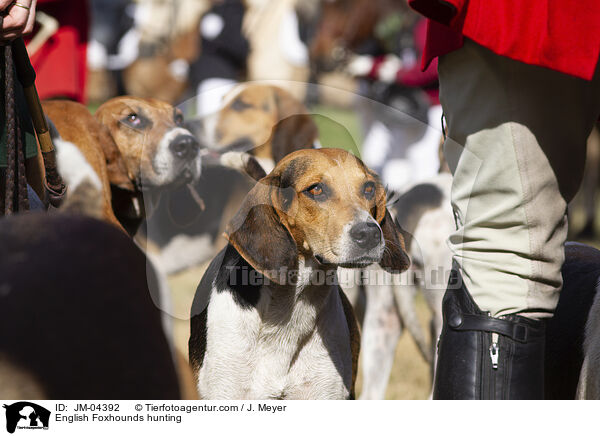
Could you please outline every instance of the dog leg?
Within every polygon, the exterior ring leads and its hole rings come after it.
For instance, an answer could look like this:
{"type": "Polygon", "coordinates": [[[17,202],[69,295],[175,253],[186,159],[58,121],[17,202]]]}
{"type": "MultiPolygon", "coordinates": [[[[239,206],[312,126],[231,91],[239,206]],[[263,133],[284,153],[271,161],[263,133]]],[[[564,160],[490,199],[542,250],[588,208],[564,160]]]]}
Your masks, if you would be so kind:
{"type": "Polygon", "coordinates": [[[384,399],[387,386],[394,359],[395,350],[402,331],[402,326],[390,285],[367,284],[365,287],[367,300],[366,310],[364,319],[361,346],[363,383],[360,400],[375,399],[384,399]]]}
{"type": "Polygon", "coordinates": [[[394,285],[393,289],[395,300],[402,324],[411,334],[421,354],[428,364],[432,364],[432,351],[426,339],[424,330],[416,314],[415,297],[417,289],[414,285],[394,285]]]}
{"type": "Polygon", "coordinates": [[[338,268],[338,281],[343,291],[352,305],[357,319],[362,327],[364,319],[366,302],[365,303],[364,287],[362,283],[362,277],[363,269],[358,269],[338,268]]]}

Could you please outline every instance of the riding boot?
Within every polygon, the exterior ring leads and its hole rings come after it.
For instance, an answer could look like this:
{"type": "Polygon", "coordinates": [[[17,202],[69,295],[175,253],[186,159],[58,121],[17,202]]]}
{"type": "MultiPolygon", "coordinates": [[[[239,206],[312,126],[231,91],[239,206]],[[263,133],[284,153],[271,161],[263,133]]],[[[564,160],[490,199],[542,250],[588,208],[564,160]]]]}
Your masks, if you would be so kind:
{"type": "Polygon", "coordinates": [[[480,310],[466,289],[456,267],[452,271],[449,284],[443,299],[443,327],[438,343],[438,356],[434,384],[433,399],[544,399],[544,373],[545,323],[516,315],[510,315],[499,318],[493,318],[487,313],[480,310]]]}

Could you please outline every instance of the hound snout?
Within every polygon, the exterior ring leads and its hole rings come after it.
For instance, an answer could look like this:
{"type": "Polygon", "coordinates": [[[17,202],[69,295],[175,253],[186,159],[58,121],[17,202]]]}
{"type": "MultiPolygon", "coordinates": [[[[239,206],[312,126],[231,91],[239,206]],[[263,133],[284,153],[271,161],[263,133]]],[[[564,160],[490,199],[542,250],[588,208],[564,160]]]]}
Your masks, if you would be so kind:
{"type": "Polygon", "coordinates": [[[355,244],[356,244],[361,248],[365,250],[369,250],[377,246],[381,241],[381,231],[375,222],[362,222],[353,226],[350,231],[350,236],[355,244]]]}
{"type": "Polygon", "coordinates": [[[169,149],[172,154],[176,157],[180,159],[194,159],[198,154],[200,145],[196,138],[190,135],[178,135],[169,145],[169,149]]]}

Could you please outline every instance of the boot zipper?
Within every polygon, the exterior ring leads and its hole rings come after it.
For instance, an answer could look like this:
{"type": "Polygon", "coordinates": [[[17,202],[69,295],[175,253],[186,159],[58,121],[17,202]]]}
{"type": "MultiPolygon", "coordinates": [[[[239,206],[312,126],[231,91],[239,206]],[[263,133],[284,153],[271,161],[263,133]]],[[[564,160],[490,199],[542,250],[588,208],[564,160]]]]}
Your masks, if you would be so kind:
{"type": "Polygon", "coordinates": [[[488,369],[488,377],[489,375],[488,384],[488,399],[497,399],[496,388],[496,377],[499,376],[498,365],[499,367],[499,347],[498,343],[499,337],[497,333],[490,333],[490,340],[489,353],[491,364],[491,368],[488,369]]]}
{"type": "Polygon", "coordinates": [[[499,352],[497,340],[492,339],[492,343],[489,348],[491,361],[493,370],[497,370],[498,368],[498,358],[499,352]]]}
{"type": "MultiPolygon", "coordinates": [[[[492,369],[496,370],[498,369],[499,353],[498,340],[500,336],[496,333],[491,333],[491,344],[489,348],[490,356],[492,367],[492,369]]],[[[491,318],[491,313],[486,311],[487,316],[491,318]]]]}

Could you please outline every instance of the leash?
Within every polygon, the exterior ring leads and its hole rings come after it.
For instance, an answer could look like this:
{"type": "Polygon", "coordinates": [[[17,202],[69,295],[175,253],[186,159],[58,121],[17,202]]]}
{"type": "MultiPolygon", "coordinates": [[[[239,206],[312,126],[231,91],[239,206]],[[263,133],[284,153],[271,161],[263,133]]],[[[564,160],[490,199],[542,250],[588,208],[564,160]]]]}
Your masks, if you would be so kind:
{"type": "Polygon", "coordinates": [[[12,52],[13,60],[17,76],[22,86],[29,111],[38,140],[42,154],[45,170],[45,178],[44,182],[47,192],[50,205],[56,208],[60,205],[66,194],[66,187],[57,169],[55,150],[49,130],[48,124],[46,120],[35,84],[36,74],[31,64],[24,42],[22,38],[18,38],[12,42],[12,52]]]}
{"type": "Polygon", "coordinates": [[[9,45],[3,47],[4,69],[6,131],[7,165],[5,176],[5,189],[1,211],[2,210],[3,215],[7,216],[17,212],[25,211],[29,209],[25,168],[25,160],[20,118],[16,114],[14,71],[13,54],[12,47],[9,45]]]}

